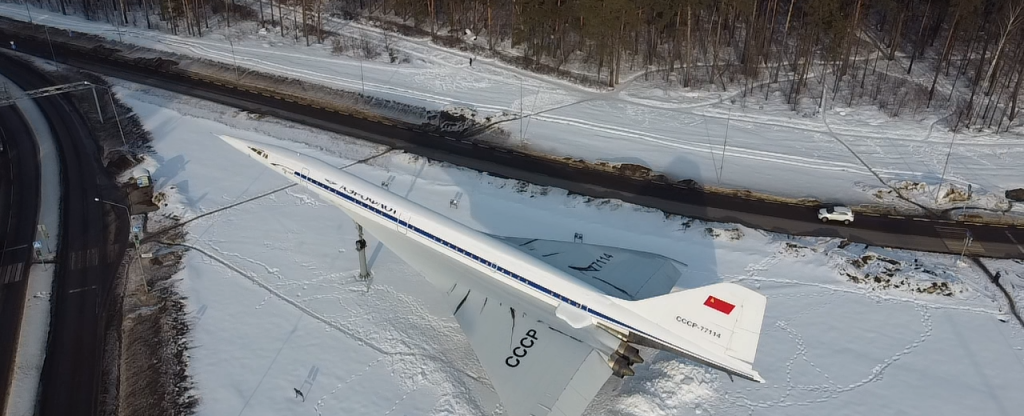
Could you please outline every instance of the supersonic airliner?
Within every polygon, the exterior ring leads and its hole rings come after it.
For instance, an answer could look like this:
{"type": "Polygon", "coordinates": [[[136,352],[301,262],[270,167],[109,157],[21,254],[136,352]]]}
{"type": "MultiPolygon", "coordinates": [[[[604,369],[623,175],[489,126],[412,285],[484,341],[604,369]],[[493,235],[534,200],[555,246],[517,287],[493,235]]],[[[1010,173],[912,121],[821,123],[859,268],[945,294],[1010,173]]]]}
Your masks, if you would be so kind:
{"type": "MultiPolygon", "coordinates": [[[[495,237],[478,231],[315,158],[273,145],[220,136],[226,143],[330,201],[420,273],[446,296],[449,307],[471,344],[509,415],[580,416],[610,376],[624,377],[635,375],[633,365],[644,362],[636,345],[666,351],[735,376],[758,382],[765,382],[753,368],[767,298],[753,290],[731,283],[720,283],[633,300],[610,295],[560,269],[495,237]]],[[[628,281],[630,272],[626,269],[621,276],[628,281]]]]}

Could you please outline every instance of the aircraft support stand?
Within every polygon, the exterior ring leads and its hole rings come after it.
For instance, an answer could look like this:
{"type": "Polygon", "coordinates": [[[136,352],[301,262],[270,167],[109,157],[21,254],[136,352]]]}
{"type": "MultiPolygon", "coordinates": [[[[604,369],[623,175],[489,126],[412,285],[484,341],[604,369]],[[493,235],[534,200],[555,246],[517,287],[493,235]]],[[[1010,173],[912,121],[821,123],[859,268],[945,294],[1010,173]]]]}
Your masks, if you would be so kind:
{"type": "Polygon", "coordinates": [[[363,280],[367,280],[371,277],[367,263],[366,256],[366,242],[364,238],[362,225],[356,223],[358,238],[356,242],[356,247],[359,257],[360,268],[359,279],[363,280]]]}

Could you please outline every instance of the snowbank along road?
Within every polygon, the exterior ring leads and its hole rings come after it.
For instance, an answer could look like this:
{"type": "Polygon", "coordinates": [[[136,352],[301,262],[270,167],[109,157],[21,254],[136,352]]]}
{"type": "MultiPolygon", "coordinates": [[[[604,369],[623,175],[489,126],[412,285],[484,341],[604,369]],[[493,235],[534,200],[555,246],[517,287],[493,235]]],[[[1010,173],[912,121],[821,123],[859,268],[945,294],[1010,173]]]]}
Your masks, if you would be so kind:
{"type": "Polygon", "coordinates": [[[0,152],[0,245],[0,319],[0,409],[6,409],[8,390],[13,374],[27,287],[27,278],[33,256],[33,243],[39,209],[40,191],[38,151],[31,128],[15,105],[0,106],[0,141],[4,149],[0,152]]]}
{"type": "MultiPolygon", "coordinates": [[[[128,227],[123,212],[115,212],[109,206],[95,202],[95,197],[124,204],[124,197],[103,169],[97,149],[83,116],[66,97],[57,95],[36,99],[57,139],[62,165],[62,230],[59,246],[53,296],[54,307],[42,375],[39,415],[87,415],[98,414],[105,336],[110,322],[111,298],[109,292],[124,253],[128,227]]],[[[26,91],[51,86],[52,82],[25,64],[0,55],[0,61],[4,74],[26,91]]]]}

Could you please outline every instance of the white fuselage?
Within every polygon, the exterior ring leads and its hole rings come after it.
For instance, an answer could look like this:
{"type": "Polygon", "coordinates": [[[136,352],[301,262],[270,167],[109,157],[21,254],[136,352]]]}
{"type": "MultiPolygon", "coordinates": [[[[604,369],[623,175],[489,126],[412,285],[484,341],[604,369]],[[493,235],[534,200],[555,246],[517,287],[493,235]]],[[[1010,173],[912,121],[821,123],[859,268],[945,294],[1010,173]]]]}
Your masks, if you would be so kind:
{"type": "MultiPolygon", "coordinates": [[[[567,302],[584,311],[590,309],[610,314],[610,308],[620,309],[604,293],[527,254],[513,249],[492,237],[464,225],[355,176],[326,164],[319,160],[297,154],[293,159],[280,164],[299,164],[296,170],[286,174],[298,183],[306,185],[324,198],[357,218],[357,222],[370,230],[373,235],[373,228],[384,227],[399,231],[408,239],[455,260],[492,279],[487,285],[552,316],[560,303],[567,302]]],[[[447,290],[443,282],[434,282],[442,290],[447,290]]],[[[618,323],[606,322],[613,327],[619,327],[618,323]]]]}
{"type": "MultiPolygon", "coordinates": [[[[624,336],[632,332],[693,354],[697,358],[710,357],[704,349],[690,340],[664,328],[628,308],[626,302],[618,301],[556,268],[489,236],[317,159],[275,146],[252,143],[267,152],[253,152],[246,141],[224,138],[231,144],[258,160],[312,190],[347,212],[354,220],[415,268],[431,268],[439,254],[474,270],[473,277],[491,290],[515,300],[547,320],[548,324],[566,328],[566,322],[549,322],[565,320],[566,310],[571,310],[575,324],[568,324],[574,329],[599,323],[607,331],[624,336]],[[579,325],[579,320],[587,320],[589,324],[579,325]]],[[[450,291],[459,276],[446,279],[449,268],[441,269],[437,269],[423,275],[442,291],[450,291]]],[[[592,345],[604,351],[608,348],[607,339],[601,339],[604,346],[592,345]]],[[[726,368],[734,367],[725,361],[726,368]]]]}

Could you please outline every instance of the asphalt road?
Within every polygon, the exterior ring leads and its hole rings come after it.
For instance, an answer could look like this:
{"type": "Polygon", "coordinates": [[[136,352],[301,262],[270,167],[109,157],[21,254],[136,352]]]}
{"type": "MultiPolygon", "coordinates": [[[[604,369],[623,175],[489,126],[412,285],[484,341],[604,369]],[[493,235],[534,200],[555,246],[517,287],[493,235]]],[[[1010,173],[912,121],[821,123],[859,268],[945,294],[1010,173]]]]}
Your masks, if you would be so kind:
{"type": "Polygon", "coordinates": [[[40,193],[40,171],[38,149],[32,131],[19,110],[13,106],[0,106],[0,138],[4,149],[0,154],[0,245],[0,301],[0,395],[0,409],[6,409],[7,395],[11,386],[27,287],[28,276],[33,254],[32,242],[35,236],[35,225],[39,216],[40,193]]]}
{"type": "MultiPolygon", "coordinates": [[[[702,220],[742,224],[749,227],[793,235],[839,237],[858,243],[904,249],[961,254],[969,231],[972,239],[965,252],[969,255],[1002,258],[1024,258],[1024,228],[987,225],[930,218],[913,218],[901,216],[860,216],[852,225],[824,224],[816,219],[815,208],[702,192],[675,184],[635,178],[599,170],[577,167],[507,149],[500,149],[470,140],[417,131],[414,127],[382,123],[299,102],[264,91],[205,80],[173,68],[154,68],[121,57],[79,47],[64,47],[56,37],[53,44],[59,61],[99,73],[215,102],[402,149],[408,152],[480,171],[541,185],[558,187],[576,193],[598,198],[612,198],[702,220]]],[[[29,38],[0,28],[0,34],[19,41],[19,51],[50,59],[50,49],[42,37],[29,38]]]]}
{"type": "MultiPolygon", "coordinates": [[[[38,416],[99,415],[98,405],[101,391],[101,377],[104,360],[103,348],[110,317],[110,283],[119,269],[126,245],[128,227],[124,212],[94,201],[98,198],[125,204],[124,196],[103,169],[98,150],[85,121],[68,97],[59,95],[36,99],[38,105],[47,118],[56,139],[62,166],[61,231],[52,297],[53,307],[45,360],[43,364],[38,416]]],[[[0,55],[0,67],[5,75],[26,91],[51,86],[50,82],[30,67],[0,55]]]]}

